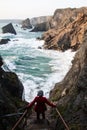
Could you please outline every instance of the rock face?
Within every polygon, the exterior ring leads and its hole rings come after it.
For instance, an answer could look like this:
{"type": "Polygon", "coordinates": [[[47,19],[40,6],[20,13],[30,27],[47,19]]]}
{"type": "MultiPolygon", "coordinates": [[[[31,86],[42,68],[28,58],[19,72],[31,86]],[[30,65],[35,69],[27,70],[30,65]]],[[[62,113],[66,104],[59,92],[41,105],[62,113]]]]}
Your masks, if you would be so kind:
{"type": "Polygon", "coordinates": [[[78,16],[78,14],[82,13],[83,14],[87,14],[87,8],[85,7],[81,7],[83,8],[72,8],[60,9],[56,9],[52,18],[50,21],[50,25],[51,29],[53,28],[60,29],[62,27],[66,26],[70,23],[72,23],[78,16]]]}
{"type": "Polygon", "coordinates": [[[45,41],[44,46],[44,48],[49,49],[61,50],[64,51],[71,48],[75,50],[77,50],[79,48],[80,44],[82,44],[84,34],[87,29],[87,8],[82,8],[80,9],[71,9],[73,10],[69,9],[65,10],[65,13],[64,18],[63,18],[64,10],[59,10],[55,11],[53,18],[54,21],[56,21],[55,27],[54,25],[53,27],[51,21],[50,23],[51,29],[52,27],[54,28],[49,30],[43,34],[42,39],[46,40],[45,41]],[[68,16],[66,15],[71,14],[68,16]],[[69,19],[73,18],[72,19],[72,20],[69,19]],[[61,13],[62,11],[63,13],[61,13]]]}
{"type": "Polygon", "coordinates": [[[2,28],[2,32],[5,33],[11,33],[16,35],[16,32],[12,24],[13,23],[9,23],[9,24],[3,27],[2,28]]]}
{"type": "Polygon", "coordinates": [[[5,85],[7,90],[8,92],[9,90],[9,92],[12,96],[17,97],[21,99],[22,99],[23,87],[22,83],[20,81],[15,73],[11,72],[5,72],[3,76],[4,76],[3,81],[5,85]],[[7,84],[5,84],[5,83],[6,83],[7,84]]]}
{"type": "MultiPolygon", "coordinates": [[[[0,125],[0,129],[3,130],[12,129],[13,125],[15,124],[19,117],[15,116],[9,117],[1,117],[2,116],[7,115],[5,114],[16,113],[17,111],[17,109],[25,104],[26,103],[22,101],[23,86],[22,84],[15,73],[11,72],[5,72],[1,67],[2,64],[0,64],[0,125]]],[[[19,130],[21,129],[17,128],[15,129],[19,130]]],[[[0,63],[2,63],[1,61],[0,63]]]]}
{"type": "Polygon", "coordinates": [[[43,23],[37,24],[34,28],[34,29],[30,31],[32,32],[45,31],[49,30],[50,26],[49,27],[49,22],[45,22],[43,23]]]}
{"type": "MultiPolygon", "coordinates": [[[[86,130],[87,128],[87,32],[86,30],[84,37],[83,43],[76,54],[74,59],[72,63],[73,64],[72,67],[67,74],[64,79],[64,80],[59,83],[56,84],[54,89],[51,92],[50,96],[52,100],[57,101],[58,108],[62,115],[68,125],[70,129],[75,130],[86,130]]],[[[59,130],[64,129],[63,123],[62,123],[59,118],[58,121],[56,125],[56,129],[54,130],[59,130]]]]}
{"type": "Polygon", "coordinates": [[[22,28],[27,29],[33,28],[32,27],[32,26],[30,22],[30,19],[28,18],[23,21],[22,22],[22,28]]]}

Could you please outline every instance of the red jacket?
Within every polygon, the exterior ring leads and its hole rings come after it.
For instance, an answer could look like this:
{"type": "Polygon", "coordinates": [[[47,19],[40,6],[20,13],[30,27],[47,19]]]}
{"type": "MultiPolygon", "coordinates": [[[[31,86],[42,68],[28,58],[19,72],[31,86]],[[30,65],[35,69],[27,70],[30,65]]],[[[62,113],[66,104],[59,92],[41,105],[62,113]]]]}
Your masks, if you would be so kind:
{"type": "Polygon", "coordinates": [[[36,112],[39,112],[39,113],[44,112],[47,108],[46,108],[46,104],[48,104],[49,106],[55,107],[56,105],[53,104],[53,103],[49,102],[46,97],[40,97],[40,96],[36,96],[33,101],[28,105],[28,108],[32,107],[35,104],[35,108],[34,108],[36,112]],[[36,103],[36,104],[35,104],[36,103]]]}

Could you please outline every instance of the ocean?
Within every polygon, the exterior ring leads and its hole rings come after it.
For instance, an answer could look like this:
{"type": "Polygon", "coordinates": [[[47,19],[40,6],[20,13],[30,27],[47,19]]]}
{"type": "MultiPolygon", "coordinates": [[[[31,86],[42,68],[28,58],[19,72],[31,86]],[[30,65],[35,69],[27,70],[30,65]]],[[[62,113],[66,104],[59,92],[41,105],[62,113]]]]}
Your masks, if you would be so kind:
{"type": "Polygon", "coordinates": [[[66,74],[69,70],[72,64],[71,60],[72,61],[75,55],[75,52],[73,52],[70,50],[63,52],[51,50],[39,49],[39,47],[42,47],[44,43],[44,41],[42,40],[40,41],[35,38],[40,37],[44,33],[42,32],[30,32],[30,30],[29,29],[23,30],[21,27],[21,26],[20,22],[16,21],[4,20],[0,20],[0,39],[4,38],[8,38],[11,40],[7,43],[8,44],[0,45],[0,55],[3,57],[4,61],[5,65],[4,63],[3,69],[6,71],[11,71],[16,73],[21,81],[24,87],[24,94],[25,100],[29,102],[34,99],[34,98],[37,94],[37,93],[40,89],[44,91],[44,95],[48,98],[49,97],[49,93],[54,87],[55,83],[60,82],[64,78],[66,74]],[[9,23],[12,22],[13,25],[17,33],[17,35],[11,34],[9,33],[3,34],[1,28],[9,23]]]}

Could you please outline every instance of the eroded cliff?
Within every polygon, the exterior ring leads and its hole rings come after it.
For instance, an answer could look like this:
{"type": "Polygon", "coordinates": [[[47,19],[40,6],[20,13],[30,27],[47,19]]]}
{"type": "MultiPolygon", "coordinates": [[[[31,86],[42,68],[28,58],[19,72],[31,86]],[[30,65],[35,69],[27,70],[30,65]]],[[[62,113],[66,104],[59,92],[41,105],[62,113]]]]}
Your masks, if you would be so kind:
{"type": "MultiPolygon", "coordinates": [[[[85,32],[83,43],[77,52],[73,61],[72,62],[72,66],[71,68],[65,77],[61,82],[56,84],[54,88],[51,92],[50,94],[50,98],[54,101],[57,101],[57,106],[63,117],[68,125],[70,129],[71,130],[86,130],[87,128],[87,32],[85,32]]],[[[54,130],[59,130],[64,129],[64,125],[63,124],[60,120],[60,118],[58,118],[56,125],[56,129],[54,130]]]]}
{"type": "Polygon", "coordinates": [[[87,30],[87,8],[81,8],[77,9],[74,9],[56,10],[54,14],[52,22],[50,22],[50,23],[51,28],[54,28],[49,30],[43,34],[42,39],[45,40],[44,47],[45,49],[49,49],[60,50],[64,51],[71,48],[71,49],[76,50],[77,50],[82,43],[85,31],[87,30]],[[56,25],[55,26],[51,25],[52,24],[56,25]]]}

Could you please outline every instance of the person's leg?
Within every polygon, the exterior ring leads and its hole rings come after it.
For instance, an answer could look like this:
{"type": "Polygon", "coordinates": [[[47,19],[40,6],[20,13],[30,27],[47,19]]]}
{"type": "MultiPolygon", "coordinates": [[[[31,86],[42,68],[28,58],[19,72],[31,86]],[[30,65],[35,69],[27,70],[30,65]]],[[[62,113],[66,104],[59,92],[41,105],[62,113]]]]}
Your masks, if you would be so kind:
{"type": "Polygon", "coordinates": [[[40,118],[40,114],[41,113],[37,112],[37,120],[41,119],[40,118]]]}
{"type": "Polygon", "coordinates": [[[45,119],[45,112],[42,112],[42,118],[45,119]]]}

